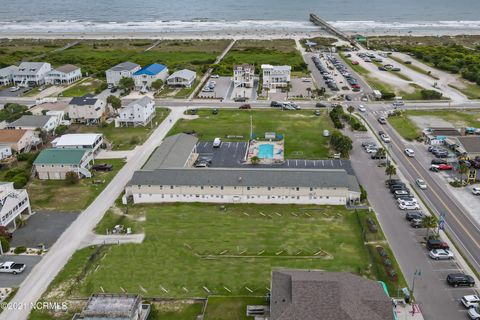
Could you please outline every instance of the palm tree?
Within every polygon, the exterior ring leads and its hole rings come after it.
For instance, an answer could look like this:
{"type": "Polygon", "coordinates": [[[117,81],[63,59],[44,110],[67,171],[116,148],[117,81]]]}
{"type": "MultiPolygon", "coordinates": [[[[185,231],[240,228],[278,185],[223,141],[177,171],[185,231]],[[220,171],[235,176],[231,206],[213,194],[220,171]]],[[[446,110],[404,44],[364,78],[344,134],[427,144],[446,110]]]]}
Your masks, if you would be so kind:
{"type": "Polygon", "coordinates": [[[347,111],[349,112],[350,116],[350,121],[351,123],[352,115],[352,114],[355,109],[351,104],[349,107],[348,105],[347,111]]]}
{"type": "Polygon", "coordinates": [[[389,180],[391,180],[391,177],[394,175],[396,175],[396,168],[395,166],[390,164],[386,167],[385,174],[389,176],[389,180]]]}
{"type": "Polygon", "coordinates": [[[288,100],[288,95],[292,87],[291,83],[289,82],[288,82],[285,88],[286,89],[287,97],[286,97],[288,100]]]}
{"type": "Polygon", "coordinates": [[[254,165],[256,165],[260,163],[260,158],[258,156],[254,156],[249,160],[251,160],[251,164],[254,165]]]}
{"type": "Polygon", "coordinates": [[[382,147],[378,149],[375,155],[376,157],[380,159],[385,157],[386,156],[386,152],[385,148],[382,147]]]}
{"type": "Polygon", "coordinates": [[[308,92],[308,96],[310,99],[312,90],[309,86],[307,89],[306,87],[307,94],[308,92]]]}
{"type": "Polygon", "coordinates": [[[429,234],[431,229],[433,229],[437,228],[438,225],[436,217],[435,217],[431,215],[429,216],[424,216],[422,220],[423,227],[427,228],[427,232],[426,237],[427,241],[429,238],[429,234]]]}
{"type": "Polygon", "coordinates": [[[462,186],[463,184],[463,176],[469,172],[469,169],[465,164],[461,164],[458,170],[458,172],[460,175],[460,180],[462,186]]]}

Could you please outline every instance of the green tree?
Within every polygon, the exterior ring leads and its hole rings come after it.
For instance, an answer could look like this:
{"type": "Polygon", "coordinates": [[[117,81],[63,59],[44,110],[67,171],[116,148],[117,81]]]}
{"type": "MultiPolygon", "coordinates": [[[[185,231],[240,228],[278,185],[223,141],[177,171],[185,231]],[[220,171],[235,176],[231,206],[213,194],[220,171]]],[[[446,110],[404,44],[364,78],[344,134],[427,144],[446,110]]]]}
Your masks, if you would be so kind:
{"type": "Polygon", "coordinates": [[[69,185],[74,185],[79,183],[79,179],[78,174],[72,171],[68,171],[70,172],[66,172],[65,179],[66,184],[69,185]]]}
{"type": "Polygon", "coordinates": [[[288,99],[290,91],[292,88],[292,86],[290,82],[288,82],[285,88],[285,90],[287,94],[286,98],[288,99]]]}
{"type": "Polygon", "coordinates": [[[156,90],[157,90],[161,89],[164,84],[163,80],[159,79],[158,79],[153,82],[152,81],[151,87],[156,90]]]}
{"type": "Polygon", "coordinates": [[[257,156],[253,156],[251,159],[251,164],[256,165],[260,163],[260,158],[257,156]]]}
{"type": "Polygon", "coordinates": [[[339,131],[335,131],[331,134],[330,139],[330,143],[334,150],[340,153],[342,157],[347,158],[348,158],[350,150],[352,149],[353,145],[352,141],[349,137],[345,136],[340,132],[339,131]]]}
{"type": "Polygon", "coordinates": [[[134,80],[131,78],[125,77],[121,79],[120,79],[118,87],[123,90],[125,90],[130,91],[134,89],[135,85],[134,80]]]}
{"type": "Polygon", "coordinates": [[[347,111],[349,112],[350,118],[350,123],[352,119],[352,113],[354,112],[355,108],[351,105],[347,107],[347,111]]]}
{"type": "Polygon", "coordinates": [[[463,186],[463,176],[469,172],[469,168],[464,164],[461,164],[459,167],[458,172],[460,176],[460,181],[463,186]]]}
{"type": "Polygon", "coordinates": [[[111,105],[113,109],[117,110],[118,109],[122,107],[121,99],[113,95],[109,95],[107,98],[107,103],[111,105]]]}
{"type": "Polygon", "coordinates": [[[312,93],[312,89],[309,87],[307,88],[306,89],[307,93],[309,98],[310,98],[312,93]]]}
{"type": "Polygon", "coordinates": [[[54,130],[55,135],[62,135],[68,130],[68,126],[64,125],[59,125],[59,127],[58,125],[56,129],[55,127],[55,132],[54,130]]]}
{"type": "Polygon", "coordinates": [[[385,170],[385,174],[389,176],[389,180],[391,180],[391,177],[395,175],[396,175],[397,171],[396,172],[396,168],[395,166],[390,164],[390,165],[387,166],[385,170]]]}
{"type": "Polygon", "coordinates": [[[377,158],[381,159],[385,157],[386,157],[386,152],[385,148],[381,147],[377,150],[377,151],[375,155],[377,158]]]}
{"type": "Polygon", "coordinates": [[[438,223],[436,217],[435,217],[431,215],[429,216],[424,216],[422,220],[422,224],[427,230],[427,231],[426,237],[428,241],[430,235],[430,231],[435,229],[436,227],[437,229],[438,223]]]}
{"type": "Polygon", "coordinates": [[[25,220],[22,216],[18,216],[16,219],[15,223],[18,228],[22,228],[22,227],[26,226],[26,218],[25,220]]]}
{"type": "Polygon", "coordinates": [[[10,249],[10,245],[8,241],[8,240],[3,237],[0,237],[0,241],[2,248],[3,253],[5,253],[9,251],[10,249]]]}

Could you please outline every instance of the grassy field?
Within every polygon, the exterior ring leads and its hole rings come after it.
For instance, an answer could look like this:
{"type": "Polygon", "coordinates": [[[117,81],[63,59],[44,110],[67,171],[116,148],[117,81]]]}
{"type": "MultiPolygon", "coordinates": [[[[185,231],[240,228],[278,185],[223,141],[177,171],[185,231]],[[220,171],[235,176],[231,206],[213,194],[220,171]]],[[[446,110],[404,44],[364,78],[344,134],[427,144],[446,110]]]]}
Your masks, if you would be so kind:
{"type": "Polygon", "coordinates": [[[167,117],[170,111],[165,108],[157,108],[156,115],[152,123],[152,128],[149,124],[145,127],[141,126],[135,127],[125,127],[115,128],[114,122],[105,126],[92,126],[74,125],[69,127],[68,133],[102,133],[112,145],[112,150],[129,150],[134,148],[134,147],[143,143],[163,120],[167,117]]]}
{"type": "Polygon", "coordinates": [[[368,46],[371,48],[376,48],[381,50],[392,47],[410,45],[408,46],[419,45],[430,45],[434,46],[445,45],[458,44],[467,46],[472,48],[476,46],[480,45],[480,35],[462,35],[454,36],[446,35],[444,36],[376,36],[368,37],[368,46]]]}
{"type": "Polygon", "coordinates": [[[266,305],[267,303],[264,297],[229,297],[213,296],[208,298],[207,307],[205,311],[204,320],[248,320],[253,318],[251,317],[246,317],[246,309],[247,305],[266,305]]]}
{"type": "Polygon", "coordinates": [[[3,40],[0,44],[0,68],[2,68],[14,64],[18,65],[20,62],[28,60],[37,56],[51,52],[64,46],[73,40],[46,40],[24,39],[16,39],[14,40],[3,40]]]}
{"type": "Polygon", "coordinates": [[[256,74],[259,74],[261,64],[286,65],[292,66],[292,72],[301,72],[302,75],[308,75],[308,69],[299,51],[296,49],[294,40],[290,39],[284,39],[280,40],[238,40],[223,60],[216,68],[214,72],[223,75],[231,76],[233,65],[243,63],[254,64],[256,69],[256,74]]]}
{"type": "Polygon", "coordinates": [[[275,132],[278,134],[283,134],[285,138],[285,149],[286,157],[290,159],[319,159],[329,157],[330,153],[328,142],[328,138],[323,137],[321,133],[324,129],[333,130],[330,118],[324,110],[321,116],[315,116],[312,110],[298,111],[283,111],[275,109],[257,110],[248,111],[244,110],[220,110],[219,114],[213,115],[209,109],[202,109],[198,111],[199,119],[189,120],[180,119],[169,134],[170,135],[186,131],[195,130],[200,140],[212,140],[216,137],[221,137],[226,141],[247,141],[249,137],[250,127],[250,115],[253,115],[253,132],[259,137],[263,137],[265,132],[275,132]],[[228,139],[227,135],[242,136],[242,139],[228,139]]]}
{"type": "Polygon", "coordinates": [[[417,128],[413,122],[405,115],[395,116],[388,117],[388,121],[400,135],[408,141],[412,141],[416,139],[421,136],[421,132],[419,128],[417,128]]]}
{"type": "Polygon", "coordinates": [[[121,210],[113,210],[111,209],[104,215],[102,219],[97,225],[94,230],[97,234],[106,234],[107,228],[110,232],[116,225],[123,225],[125,229],[130,228],[133,233],[143,233],[143,228],[141,222],[138,221],[145,217],[141,216],[136,217],[131,214],[125,214],[125,212],[121,210]]]}
{"type": "Polygon", "coordinates": [[[369,267],[369,257],[360,235],[360,226],[354,213],[342,207],[330,206],[259,205],[227,205],[226,211],[219,210],[219,205],[199,204],[175,204],[171,205],[135,206],[129,210],[145,211],[146,217],[145,225],[146,237],[144,243],[95,248],[86,248],[78,251],[50,287],[51,296],[59,292],[59,288],[71,296],[86,296],[92,292],[100,290],[100,285],[106,292],[121,292],[122,288],[130,292],[141,292],[140,286],[146,290],[149,296],[178,297],[207,296],[206,287],[211,294],[234,295],[263,295],[269,285],[271,269],[277,267],[304,268],[354,272],[374,278],[369,267]],[[156,281],[149,281],[153,275],[156,281]],[[223,288],[229,288],[231,294],[223,288]],[[161,287],[169,291],[165,293],[161,287]],[[254,292],[249,292],[246,286],[254,292]]]}
{"type": "Polygon", "coordinates": [[[90,78],[85,78],[80,81],[68,89],[65,90],[59,94],[59,96],[68,97],[78,97],[83,96],[87,94],[93,94],[97,88],[99,88],[102,84],[104,82],[98,79],[90,78]]]}
{"type": "Polygon", "coordinates": [[[476,84],[472,83],[467,83],[469,82],[464,81],[465,87],[461,87],[450,84],[448,85],[451,87],[461,92],[465,95],[470,99],[480,99],[480,86],[476,84]]]}
{"type": "Polygon", "coordinates": [[[396,57],[392,55],[391,55],[388,57],[395,61],[416,72],[421,74],[426,75],[432,78],[432,79],[439,80],[439,78],[433,75],[429,72],[415,65],[411,64],[406,64],[405,61],[398,57],[396,57]]]}
{"type": "Polygon", "coordinates": [[[113,159],[111,160],[101,160],[102,163],[108,163],[113,165],[113,170],[110,172],[100,172],[92,171],[93,177],[89,179],[81,179],[79,183],[75,185],[67,185],[64,180],[46,180],[32,179],[27,186],[27,190],[29,194],[31,205],[33,210],[38,210],[77,211],[86,208],[103,190],[121,168],[124,164],[124,161],[119,159],[113,159]],[[102,182],[97,184],[93,182],[98,180],[102,182]]]}

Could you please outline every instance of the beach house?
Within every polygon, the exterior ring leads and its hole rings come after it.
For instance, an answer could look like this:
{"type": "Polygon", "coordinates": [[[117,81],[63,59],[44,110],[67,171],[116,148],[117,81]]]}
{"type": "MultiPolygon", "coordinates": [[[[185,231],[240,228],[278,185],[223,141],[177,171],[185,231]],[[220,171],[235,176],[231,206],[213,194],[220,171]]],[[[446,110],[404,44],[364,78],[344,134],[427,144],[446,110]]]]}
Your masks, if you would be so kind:
{"type": "Polygon", "coordinates": [[[168,68],[164,65],[155,63],[146,66],[141,69],[137,71],[133,74],[133,78],[135,83],[135,87],[141,91],[145,91],[150,90],[152,83],[157,80],[161,80],[165,82],[168,76],[168,68]]]}
{"type": "Polygon", "coordinates": [[[25,87],[30,86],[30,87],[45,84],[45,76],[52,70],[50,63],[42,62],[22,62],[19,66],[17,70],[13,73],[13,79],[15,84],[21,86],[25,87]]]}
{"type": "Polygon", "coordinates": [[[86,177],[91,177],[91,172],[89,171],[90,165],[94,155],[92,150],[88,149],[62,148],[51,148],[42,150],[33,163],[33,170],[40,180],[61,180],[65,179],[67,172],[73,172],[77,174],[79,178],[86,177]]]}
{"type": "Polygon", "coordinates": [[[74,65],[68,64],[59,67],[54,69],[47,74],[45,79],[46,83],[57,85],[66,84],[70,84],[82,78],[82,74],[80,68],[74,65]]]}
{"type": "Polygon", "coordinates": [[[34,131],[30,130],[14,129],[0,129],[0,145],[5,146],[5,145],[10,146],[11,150],[19,153],[26,152],[30,151],[32,145],[35,145],[41,141],[37,136],[34,131]]]}
{"type": "Polygon", "coordinates": [[[45,115],[24,115],[13,122],[8,124],[6,128],[9,129],[13,129],[30,130],[34,131],[38,129],[48,133],[53,131],[57,127],[59,123],[57,116],[45,115]]]}
{"type": "Polygon", "coordinates": [[[53,140],[51,144],[53,148],[68,149],[84,149],[91,150],[94,154],[100,148],[103,142],[103,135],[96,133],[87,133],[81,134],[65,134],[53,140]]]}
{"type": "Polygon", "coordinates": [[[135,72],[141,69],[140,65],[128,61],[119,64],[107,70],[106,73],[107,85],[110,87],[114,87],[118,86],[120,79],[125,78],[131,78],[135,72]]]}
{"type": "Polygon", "coordinates": [[[91,95],[86,95],[82,97],[74,97],[70,102],[68,108],[68,114],[71,121],[79,123],[85,123],[90,124],[99,123],[101,119],[104,115],[106,110],[106,102],[104,99],[96,98],[91,95]]]}
{"type": "Polygon", "coordinates": [[[284,65],[280,66],[275,66],[268,64],[262,64],[261,67],[262,70],[263,88],[267,88],[272,89],[286,87],[290,81],[291,70],[291,66],[284,65]]]}
{"type": "Polygon", "coordinates": [[[140,99],[134,101],[130,103],[126,106],[118,110],[118,117],[116,120],[116,126],[144,126],[150,122],[154,118],[155,114],[155,102],[150,98],[145,96],[140,99]]]}
{"type": "Polygon", "coordinates": [[[0,225],[6,227],[10,227],[16,228],[16,218],[22,214],[22,213],[31,214],[31,209],[28,194],[26,189],[14,189],[14,182],[0,182],[0,225]]]}
{"type": "Polygon", "coordinates": [[[17,71],[18,73],[18,67],[13,65],[11,66],[10,66],[0,69],[0,86],[7,86],[13,84],[13,76],[17,71]]]}
{"type": "Polygon", "coordinates": [[[233,75],[234,87],[238,87],[253,88],[254,84],[254,81],[255,69],[254,65],[248,64],[243,64],[239,65],[234,65],[233,75]]]}
{"type": "Polygon", "coordinates": [[[170,75],[167,79],[167,83],[169,86],[176,87],[180,87],[191,88],[191,87],[195,81],[196,77],[196,72],[187,69],[183,69],[175,72],[170,75]]]}

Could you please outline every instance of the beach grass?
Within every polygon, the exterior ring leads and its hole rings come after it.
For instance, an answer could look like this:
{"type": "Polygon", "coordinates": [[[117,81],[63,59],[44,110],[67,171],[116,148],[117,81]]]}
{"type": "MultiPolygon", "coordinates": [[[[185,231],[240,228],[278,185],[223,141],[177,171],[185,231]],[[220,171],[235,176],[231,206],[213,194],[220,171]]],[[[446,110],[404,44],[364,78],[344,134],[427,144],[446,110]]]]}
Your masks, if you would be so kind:
{"type": "Polygon", "coordinates": [[[88,77],[81,80],[72,86],[60,93],[59,96],[68,97],[79,97],[83,96],[87,94],[94,94],[97,89],[97,88],[101,87],[104,82],[101,80],[93,78],[88,77]]]}
{"type": "Polygon", "coordinates": [[[461,92],[465,95],[470,99],[480,99],[480,86],[476,84],[463,81],[464,85],[463,87],[459,86],[456,86],[452,84],[449,84],[449,86],[461,92]]]}
{"type": "Polygon", "coordinates": [[[434,75],[431,74],[431,72],[427,71],[424,69],[416,65],[410,64],[406,64],[404,60],[398,57],[396,57],[392,55],[391,55],[388,57],[395,61],[416,72],[421,74],[426,75],[432,78],[432,79],[439,80],[439,78],[434,75]]]}
{"type": "Polygon", "coordinates": [[[250,133],[250,115],[253,120],[253,133],[262,138],[266,132],[274,132],[285,136],[285,157],[289,159],[324,159],[330,157],[329,141],[328,137],[323,137],[321,132],[326,129],[332,131],[333,127],[330,119],[324,110],[320,116],[315,116],[312,110],[292,111],[283,111],[275,109],[231,110],[222,109],[217,115],[213,115],[211,109],[199,109],[197,119],[180,119],[169,133],[171,135],[182,132],[195,130],[199,139],[205,141],[210,141],[219,136],[225,141],[248,141],[250,133]],[[242,138],[228,138],[228,136],[236,136],[242,138]]]}
{"type": "Polygon", "coordinates": [[[103,163],[113,164],[113,170],[109,172],[103,172],[91,171],[93,175],[92,178],[84,179],[80,179],[79,184],[69,185],[63,180],[42,180],[35,178],[30,180],[26,187],[29,194],[30,202],[33,210],[77,211],[84,209],[98,196],[123,166],[125,161],[121,159],[100,160],[103,163]]]}

